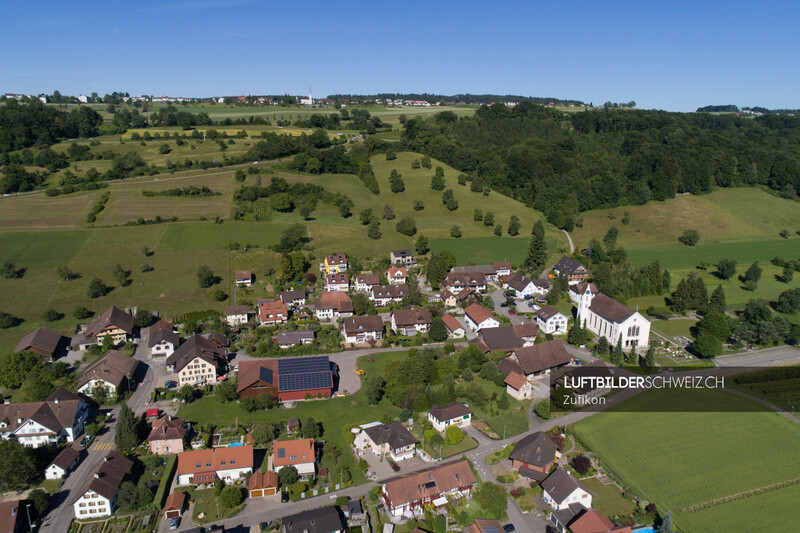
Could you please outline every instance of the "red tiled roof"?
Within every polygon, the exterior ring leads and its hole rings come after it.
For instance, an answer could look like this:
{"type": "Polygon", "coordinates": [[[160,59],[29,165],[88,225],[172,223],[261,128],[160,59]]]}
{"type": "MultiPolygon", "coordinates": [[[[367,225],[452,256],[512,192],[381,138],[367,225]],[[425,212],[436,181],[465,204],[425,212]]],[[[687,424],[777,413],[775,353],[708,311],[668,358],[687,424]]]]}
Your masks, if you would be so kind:
{"type": "Polygon", "coordinates": [[[416,501],[476,483],[476,479],[467,461],[463,460],[456,462],[434,467],[385,482],[384,489],[393,507],[398,507],[416,501]]]}
{"type": "Polygon", "coordinates": [[[310,438],[300,439],[282,441],[274,441],[272,457],[273,459],[273,467],[293,465],[315,462],[315,446],[314,439],[310,438]]]}
{"type": "Polygon", "coordinates": [[[494,318],[490,312],[483,307],[478,304],[474,303],[465,309],[465,314],[471,318],[477,325],[488,319],[494,318]]]}
{"type": "Polygon", "coordinates": [[[164,511],[171,510],[176,510],[181,511],[184,509],[186,501],[186,495],[184,492],[176,491],[169,495],[167,499],[165,504],[164,511]]]}
{"type": "Polygon", "coordinates": [[[456,318],[449,314],[442,315],[442,320],[447,328],[450,332],[454,332],[460,329],[464,331],[464,327],[460,324],[456,318]]]}
{"type": "Polygon", "coordinates": [[[177,475],[193,474],[213,471],[226,470],[232,468],[253,468],[253,445],[205,449],[185,451],[178,454],[177,475]]]}
{"type": "Polygon", "coordinates": [[[527,379],[522,375],[515,371],[511,371],[505,378],[504,382],[509,385],[513,388],[517,390],[521,390],[523,386],[527,383],[527,379]]]}

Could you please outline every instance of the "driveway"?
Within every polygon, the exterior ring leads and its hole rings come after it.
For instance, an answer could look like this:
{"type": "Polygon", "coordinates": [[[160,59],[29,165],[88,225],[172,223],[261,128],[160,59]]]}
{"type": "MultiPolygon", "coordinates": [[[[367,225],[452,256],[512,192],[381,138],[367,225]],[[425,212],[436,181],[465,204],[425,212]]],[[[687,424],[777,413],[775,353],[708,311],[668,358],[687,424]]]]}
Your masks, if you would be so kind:
{"type": "Polygon", "coordinates": [[[526,317],[518,315],[509,315],[509,307],[503,307],[499,304],[506,302],[506,298],[502,289],[498,289],[490,293],[490,294],[494,307],[494,312],[499,315],[507,317],[515,325],[519,324],[532,323],[526,317]]]}

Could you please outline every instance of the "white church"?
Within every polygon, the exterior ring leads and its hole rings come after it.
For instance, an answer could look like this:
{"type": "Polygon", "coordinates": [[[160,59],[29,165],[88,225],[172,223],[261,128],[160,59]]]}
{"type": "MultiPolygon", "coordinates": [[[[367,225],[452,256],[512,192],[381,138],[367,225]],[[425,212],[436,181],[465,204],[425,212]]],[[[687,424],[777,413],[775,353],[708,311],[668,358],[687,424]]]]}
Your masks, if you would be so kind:
{"type": "Polygon", "coordinates": [[[616,346],[621,337],[623,349],[629,350],[635,345],[638,349],[648,347],[649,343],[650,322],[640,313],[601,293],[593,283],[581,283],[570,286],[568,293],[572,301],[577,307],[577,321],[595,335],[604,337],[611,345],[616,346]]]}
{"type": "Polygon", "coordinates": [[[298,100],[299,104],[300,105],[313,106],[314,101],[313,100],[311,89],[309,88],[308,96],[306,97],[301,96],[298,100]]]}

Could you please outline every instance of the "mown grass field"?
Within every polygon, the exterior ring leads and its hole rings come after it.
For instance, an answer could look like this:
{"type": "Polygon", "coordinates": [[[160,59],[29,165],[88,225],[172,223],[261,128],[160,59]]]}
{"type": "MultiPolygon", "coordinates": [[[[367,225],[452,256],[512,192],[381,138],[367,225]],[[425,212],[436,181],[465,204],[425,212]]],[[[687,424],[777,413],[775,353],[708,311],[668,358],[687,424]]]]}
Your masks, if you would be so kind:
{"type": "Polygon", "coordinates": [[[683,531],[787,531],[800,529],[800,520],[792,504],[800,495],[800,485],[795,484],[696,510],[690,508],[724,497],[742,494],[790,480],[800,479],[800,464],[796,461],[800,426],[752,401],[720,391],[682,389],[644,392],[625,403],[625,411],[614,408],[579,422],[572,427],[583,443],[626,485],[637,495],[657,504],[663,512],[673,511],[677,527],[683,531]],[[661,413],[652,411],[666,402],[704,405],[709,412],[693,413],[661,413]],[[733,404],[740,405],[746,412],[712,412],[733,404]]]}

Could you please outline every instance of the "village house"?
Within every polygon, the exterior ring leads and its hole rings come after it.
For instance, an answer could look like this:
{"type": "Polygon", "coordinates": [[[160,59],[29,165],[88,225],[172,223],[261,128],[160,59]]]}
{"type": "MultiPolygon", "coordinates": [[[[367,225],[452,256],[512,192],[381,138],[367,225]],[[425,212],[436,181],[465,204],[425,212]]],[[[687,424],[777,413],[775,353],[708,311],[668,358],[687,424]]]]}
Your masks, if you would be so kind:
{"type": "Polygon", "coordinates": [[[593,334],[600,337],[604,337],[611,345],[616,346],[619,342],[626,351],[635,348],[648,348],[649,342],[650,322],[644,316],[621,303],[599,292],[594,284],[590,283],[571,286],[569,292],[571,298],[577,307],[577,313],[576,320],[593,334]]]}
{"type": "MultiPolygon", "coordinates": [[[[566,275],[569,285],[584,282],[589,277],[590,273],[580,262],[565,255],[563,255],[561,259],[554,265],[553,270],[556,275],[566,275]]],[[[549,277],[555,277],[552,273],[549,277]]]]}
{"type": "Polygon", "coordinates": [[[83,451],[68,445],[62,450],[50,464],[45,471],[45,479],[52,480],[65,478],[69,472],[73,470],[78,465],[85,454],[83,451]]]}
{"type": "Polygon", "coordinates": [[[240,286],[248,287],[253,285],[254,279],[253,272],[248,270],[244,270],[240,271],[235,271],[235,283],[240,286]]]}
{"type": "Polygon", "coordinates": [[[390,303],[400,303],[404,297],[408,296],[408,285],[403,284],[401,285],[379,285],[373,286],[370,295],[370,300],[379,307],[387,306],[390,303]]]}
{"type": "Polygon", "coordinates": [[[408,275],[407,274],[407,269],[404,267],[399,267],[392,265],[387,271],[387,277],[389,284],[393,285],[397,285],[406,284],[408,275]]]}
{"type": "Polygon", "coordinates": [[[151,357],[167,357],[173,353],[180,343],[180,339],[172,324],[162,319],[150,326],[148,332],[148,346],[151,357]]]}
{"type": "Polygon", "coordinates": [[[130,390],[130,381],[139,365],[137,360],[117,350],[111,350],[104,355],[84,368],[80,370],[76,386],[78,392],[91,396],[93,391],[98,388],[104,388],[106,394],[110,396],[116,394],[122,388],[126,390],[130,390]]]}
{"type": "Polygon", "coordinates": [[[472,417],[472,410],[464,404],[459,402],[456,402],[441,406],[433,405],[428,412],[428,419],[436,430],[440,432],[445,432],[448,427],[456,426],[462,429],[471,425],[472,417]]]}
{"type": "Polygon", "coordinates": [[[77,491],[77,498],[73,501],[74,517],[81,520],[111,515],[115,510],[118,490],[123,480],[133,467],[133,461],[111,450],[95,467],[84,483],[77,491]]]}
{"type": "Polygon", "coordinates": [[[184,419],[168,415],[153,421],[151,425],[151,430],[147,438],[149,444],[150,452],[155,455],[161,455],[184,452],[184,444],[188,431],[186,424],[184,419]]]}
{"type": "Polygon", "coordinates": [[[375,343],[380,341],[383,337],[383,333],[384,329],[382,320],[380,316],[356,316],[343,319],[342,328],[344,335],[346,344],[356,344],[375,343]]]}
{"type": "Polygon", "coordinates": [[[346,524],[336,506],[328,506],[305,511],[295,514],[283,517],[281,520],[281,533],[342,533],[347,530],[346,524]]]}
{"type": "Polygon", "coordinates": [[[273,471],[261,472],[256,471],[249,477],[248,485],[249,497],[254,498],[263,497],[277,494],[279,483],[277,473],[273,471]]]}
{"type": "Polygon", "coordinates": [[[249,319],[248,313],[249,311],[248,306],[244,305],[237,305],[233,306],[225,306],[225,322],[232,327],[236,327],[248,323],[249,319]]]}
{"type": "Polygon", "coordinates": [[[293,346],[311,344],[314,339],[314,330],[298,330],[296,331],[280,331],[274,340],[280,348],[289,348],[293,346]]]}
{"type": "Polygon", "coordinates": [[[532,396],[532,386],[523,375],[512,370],[506,377],[504,381],[506,385],[506,392],[513,398],[519,401],[530,399],[532,396]]]}
{"type": "Polygon", "coordinates": [[[550,469],[560,456],[555,442],[543,432],[539,431],[524,437],[516,443],[508,458],[512,461],[512,468],[525,477],[540,482],[546,478],[550,469]]]}
{"type": "Polygon", "coordinates": [[[181,517],[186,508],[187,500],[186,493],[179,491],[173,491],[167,498],[163,511],[165,520],[172,520],[170,519],[181,517]]]}
{"type": "Polygon", "coordinates": [[[326,274],[324,281],[324,287],[326,291],[334,292],[338,291],[347,292],[350,288],[349,274],[345,273],[335,273],[333,274],[326,274]]]}
{"type": "Polygon", "coordinates": [[[177,485],[182,486],[188,485],[213,484],[218,478],[228,483],[233,483],[242,478],[253,471],[254,460],[253,447],[250,443],[240,446],[211,448],[185,451],[178,454],[178,461],[176,473],[177,479],[177,485]]]}
{"type": "Polygon", "coordinates": [[[270,326],[287,323],[288,319],[288,311],[284,303],[279,300],[258,300],[257,304],[259,321],[261,326],[270,326]]]}
{"type": "Polygon", "coordinates": [[[178,387],[189,385],[194,386],[206,384],[215,384],[225,373],[227,369],[227,349],[220,347],[217,343],[198,334],[194,334],[179,347],[166,361],[167,371],[177,374],[178,387]]]}
{"type": "Polygon", "coordinates": [[[315,314],[319,320],[335,320],[341,317],[353,316],[354,309],[352,300],[348,294],[344,292],[326,292],[321,294],[317,300],[315,306],[315,314]]]}
{"type": "Polygon", "coordinates": [[[30,530],[30,524],[27,518],[27,506],[32,505],[26,500],[9,500],[0,502],[0,533],[28,533],[30,530]]]}
{"type": "Polygon", "coordinates": [[[507,262],[493,262],[492,266],[494,270],[494,277],[498,279],[503,276],[507,276],[511,274],[511,264],[507,262]]]}
{"type": "MultiPolygon", "coordinates": [[[[612,376],[610,368],[603,360],[599,358],[592,362],[573,367],[569,367],[559,379],[555,382],[554,386],[565,386],[567,377],[571,378],[571,383],[580,382],[580,378],[584,376],[588,377],[595,376],[608,378],[612,376]]],[[[605,395],[611,393],[611,388],[606,386],[600,387],[593,387],[588,382],[583,386],[571,386],[570,389],[575,394],[587,398],[597,398],[605,395]]]]}
{"type": "Polygon", "coordinates": [[[321,266],[320,270],[324,271],[327,274],[333,274],[345,272],[348,270],[348,263],[347,256],[342,254],[334,254],[326,256],[321,266]]]}
{"type": "Polygon", "coordinates": [[[456,318],[449,314],[442,315],[442,320],[447,330],[449,337],[456,338],[464,338],[466,334],[466,330],[456,318]]]}
{"type": "Polygon", "coordinates": [[[317,459],[315,441],[311,438],[277,441],[273,441],[273,449],[270,462],[272,470],[278,474],[282,468],[289,466],[295,467],[301,479],[310,479],[314,477],[316,473],[316,465],[317,459]]]}
{"type": "Polygon", "coordinates": [[[417,308],[412,306],[404,309],[394,309],[391,316],[391,329],[398,335],[403,335],[412,336],[418,333],[424,333],[429,330],[431,322],[431,315],[429,310],[425,308],[417,308]]]}
{"type": "Polygon", "coordinates": [[[538,327],[532,323],[486,328],[482,328],[478,333],[478,340],[476,344],[481,351],[485,353],[499,351],[505,351],[509,354],[516,349],[521,347],[533,345],[538,334],[538,327]]]}
{"type": "Polygon", "coordinates": [[[363,273],[356,276],[355,281],[355,291],[367,293],[371,292],[373,287],[381,284],[380,281],[380,275],[377,273],[363,273]]]}
{"type": "Polygon", "coordinates": [[[416,446],[419,442],[407,428],[397,421],[386,423],[375,422],[361,425],[361,432],[355,435],[354,447],[358,453],[369,451],[379,457],[388,457],[395,461],[400,461],[414,457],[416,453],[416,446]]]}
{"type": "Polygon", "coordinates": [[[332,366],[328,356],[312,356],[308,357],[295,357],[279,359],[265,359],[242,361],[239,365],[237,391],[239,398],[251,397],[256,398],[266,394],[272,395],[282,402],[303,400],[309,398],[329,398],[332,394],[334,384],[332,366]]]}
{"type": "Polygon", "coordinates": [[[400,266],[405,265],[407,266],[416,264],[415,258],[411,251],[412,250],[395,250],[390,252],[390,260],[392,265],[396,265],[400,266]]]}
{"type": "Polygon", "coordinates": [[[472,330],[477,332],[485,328],[495,328],[500,326],[500,322],[487,310],[479,304],[475,303],[468,306],[465,310],[465,315],[467,326],[472,330]]]}
{"type": "Polygon", "coordinates": [[[449,504],[449,498],[469,498],[477,481],[467,461],[461,460],[456,462],[432,467],[424,470],[402,476],[386,482],[381,487],[380,497],[390,515],[397,517],[401,516],[407,511],[421,513],[427,507],[437,508],[449,504]]]}
{"type": "Polygon", "coordinates": [[[515,274],[504,278],[504,288],[513,293],[516,298],[527,298],[546,295],[549,291],[550,285],[546,280],[530,279],[515,274]]]}
{"type": "Polygon", "coordinates": [[[280,299],[288,309],[296,311],[306,305],[306,291],[297,289],[295,290],[290,290],[282,291],[280,295],[280,299]]]}
{"type": "Polygon", "coordinates": [[[497,272],[493,265],[468,265],[464,266],[454,266],[451,270],[452,273],[457,274],[464,274],[473,276],[481,279],[486,282],[497,279],[497,272]]]}
{"type": "Polygon", "coordinates": [[[506,375],[513,371],[523,375],[529,379],[539,375],[548,374],[571,363],[571,358],[566,350],[562,341],[556,339],[533,345],[516,349],[511,355],[500,360],[498,367],[499,371],[506,375]]]}
{"type": "Polygon", "coordinates": [[[608,518],[592,509],[586,509],[582,504],[571,504],[565,509],[556,511],[552,511],[550,517],[559,533],[631,533],[632,529],[628,526],[617,526],[608,518]]]}
{"type": "Polygon", "coordinates": [[[457,295],[445,289],[441,293],[442,300],[446,307],[452,308],[457,307],[460,305],[468,305],[473,303],[477,303],[481,301],[481,296],[475,291],[471,289],[467,289],[461,290],[457,295]]]}
{"type": "Polygon", "coordinates": [[[114,306],[112,306],[88,325],[84,334],[87,339],[94,339],[98,345],[102,345],[105,337],[110,336],[115,346],[127,342],[133,338],[134,320],[132,315],[114,306]]]}
{"type": "Polygon", "coordinates": [[[561,468],[557,468],[541,482],[542,490],[542,499],[554,509],[559,510],[565,509],[572,504],[578,503],[589,509],[592,505],[592,494],[573,476],[567,471],[561,468]]]}
{"type": "Polygon", "coordinates": [[[553,307],[549,305],[545,305],[536,311],[536,319],[539,329],[546,334],[566,334],[568,325],[568,317],[563,314],[553,307]]]}
{"type": "Polygon", "coordinates": [[[65,352],[70,340],[70,339],[57,332],[43,328],[37,328],[37,329],[21,338],[14,349],[14,353],[17,353],[28,350],[41,356],[43,361],[48,362],[56,359],[65,352]]]}
{"type": "Polygon", "coordinates": [[[476,291],[486,291],[486,280],[482,273],[475,274],[469,273],[457,273],[452,271],[446,275],[441,287],[456,295],[464,290],[469,289],[476,291]]]}

